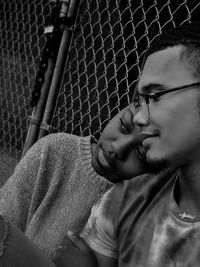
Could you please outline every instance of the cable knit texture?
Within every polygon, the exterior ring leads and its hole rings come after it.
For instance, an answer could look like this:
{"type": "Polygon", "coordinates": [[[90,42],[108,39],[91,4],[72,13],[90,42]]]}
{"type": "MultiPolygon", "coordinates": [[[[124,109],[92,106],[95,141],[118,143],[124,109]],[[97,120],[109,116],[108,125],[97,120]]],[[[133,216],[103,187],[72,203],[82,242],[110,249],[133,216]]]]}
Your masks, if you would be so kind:
{"type": "Polygon", "coordinates": [[[66,235],[67,230],[71,230],[78,233],[81,231],[89,216],[91,207],[100,197],[105,192],[113,185],[105,179],[97,174],[91,166],[91,137],[80,137],[64,133],[51,134],[41,139],[35,144],[32,147],[17,166],[14,173],[0,191],[0,213],[7,219],[14,224],[28,236],[36,245],[40,247],[45,254],[52,258],[55,248],[61,244],[63,239],[66,235]]]}

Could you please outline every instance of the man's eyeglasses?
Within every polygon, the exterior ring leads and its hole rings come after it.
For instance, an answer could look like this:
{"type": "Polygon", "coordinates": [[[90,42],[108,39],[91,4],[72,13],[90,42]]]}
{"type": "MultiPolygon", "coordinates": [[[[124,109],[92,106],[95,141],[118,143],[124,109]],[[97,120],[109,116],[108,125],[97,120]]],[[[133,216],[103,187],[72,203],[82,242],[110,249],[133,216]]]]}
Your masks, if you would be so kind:
{"type": "Polygon", "coordinates": [[[157,101],[158,101],[160,97],[166,94],[180,90],[185,89],[186,89],[200,85],[200,82],[196,82],[198,83],[194,83],[173,88],[166,90],[165,90],[158,92],[147,94],[138,93],[133,102],[137,112],[141,111],[144,118],[148,120],[150,119],[150,112],[149,108],[150,100],[157,101]]]}

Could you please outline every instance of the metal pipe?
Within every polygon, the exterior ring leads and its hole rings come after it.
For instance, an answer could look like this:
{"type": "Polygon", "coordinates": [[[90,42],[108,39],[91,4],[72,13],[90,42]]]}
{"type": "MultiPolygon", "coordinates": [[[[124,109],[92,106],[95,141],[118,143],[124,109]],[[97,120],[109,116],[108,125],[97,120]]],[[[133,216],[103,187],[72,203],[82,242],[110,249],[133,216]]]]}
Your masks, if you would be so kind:
{"type": "MultiPolygon", "coordinates": [[[[55,21],[55,27],[53,27],[53,36],[51,36],[49,40],[53,42],[54,47],[51,47],[52,51],[51,55],[48,60],[47,68],[45,72],[44,79],[40,92],[39,100],[30,117],[30,123],[23,151],[21,156],[24,156],[28,149],[40,138],[46,135],[50,131],[51,127],[51,119],[52,119],[56,104],[56,101],[61,83],[65,65],[67,61],[67,58],[71,42],[73,30],[76,23],[77,16],[79,7],[79,0],[56,0],[56,8],[54,9],[55,21]],[[56,9],[60,6],[59,10],[56,9]]],[[[36,90],[33,92],[36,93],[36,90]]]]}
{"type": "Polygon", "coordinates": [[[60,26],[63,30],[61,41],[56,62],[49,93],[43,118],[40,128],[39,135],[38,137],[40,138],[48,134],[51,129],[51,123],[55,109],[57,99],[61,84],[66,63],[67,63],[68,56],[72,39],[72,36],[74,31],[74,27],[76,24],[77,17],[79,9],[79,0],[71,0],[69,4],[69,0],[63,0],[61,6],[64,4],[66,8],[62,7],[60,15],[63,20],[63,25],[60,26]],[[64,9],[66,17],[64,19],[63,13],[64,9]],[[76,10],[76,14],[74,14],[75,12],[76,10]]]}
{"type": "Polygon", "coordinates": [[[64,70],[65,65],[68,52],[70,44],[71,33],[68,29],[64,29],[58,54],[55,66],[51,84],[45,109],[43,119],[41,124],[38,138],[40,138],[46,135],[51,129],[51,120],[53,116],[54,111],[56,102],[60,87],[64,70]]]}
{"type": "Polygon", "coordinates": [[[24,147],[22,154],[22,158],[23,157],[29,148],[37,141],[39,132],[40,125],[42,121],[43,115],[45,108],[46,103],[51,82],[55,64],[55,59],[54,61],[51,57],[48,61],[48,66],[45,75],[45,77],[43,85],[41,89],[41,94],[38,103],[36,107],[34,107],[32,114],[30,117],[30,123],[25,142],[24,147]]]}

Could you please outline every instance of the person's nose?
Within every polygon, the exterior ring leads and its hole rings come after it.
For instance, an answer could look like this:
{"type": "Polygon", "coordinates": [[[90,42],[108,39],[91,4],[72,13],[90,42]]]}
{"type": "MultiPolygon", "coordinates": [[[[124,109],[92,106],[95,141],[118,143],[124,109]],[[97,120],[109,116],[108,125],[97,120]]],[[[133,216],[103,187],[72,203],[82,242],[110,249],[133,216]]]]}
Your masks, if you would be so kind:
{"type": "Polygon", "coordinates": [[[135,115],[133,119],[134,124],[139,127],[140,127],[140,128],[148,125],[149,123],[149,118],[147,118],[147,117],[143,115],[142,110],[139,110],[135,115]]]}
{"type": "Polygon", "coordinates": [[[130,149],[134,149],[132,148],[133,144],[133,138],[130,136],[122,136],[122,137],[115,140],[111,143],[111,146],[113,155],[119,159],[122,160],[127,157],[130,151],[130,149]]]}

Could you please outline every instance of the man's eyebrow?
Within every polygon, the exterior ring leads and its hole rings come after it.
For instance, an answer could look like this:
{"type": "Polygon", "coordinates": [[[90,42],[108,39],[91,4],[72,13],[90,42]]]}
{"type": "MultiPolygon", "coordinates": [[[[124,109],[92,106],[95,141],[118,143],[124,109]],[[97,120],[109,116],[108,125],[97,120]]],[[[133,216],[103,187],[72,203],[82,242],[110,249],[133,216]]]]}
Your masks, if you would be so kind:
{"type": "Polygon", "coordinates": [[[162,84],[157,84],[151,83],[153,84],[149,84],[145,86],[142,86],[139,91],[139,93],[149,94],[150,93],[153,91],[161,91],[165,89],[166,89],[164,85],[162,84]]]}

